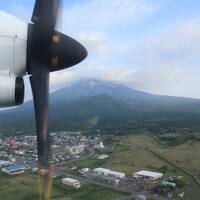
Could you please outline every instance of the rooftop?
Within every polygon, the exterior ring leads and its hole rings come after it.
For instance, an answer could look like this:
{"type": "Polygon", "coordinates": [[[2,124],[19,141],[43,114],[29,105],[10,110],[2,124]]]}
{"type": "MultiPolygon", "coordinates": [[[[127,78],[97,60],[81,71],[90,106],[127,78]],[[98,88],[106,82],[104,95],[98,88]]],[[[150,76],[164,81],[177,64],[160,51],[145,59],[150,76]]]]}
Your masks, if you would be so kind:
{"type": "Polygon", "coordinates": [[[12,165],[4,167],[4,169],[10,173],[20,170],[25,170],[30,168],[30,166],[28,164],[24,163],[19,163],[21,164],[12,165]]]}
{"type": "Polygon", "coordinates": [[[134,173],[134,175],[145,176],[147,177],[158,178],[162,177],[164,175],[161,173],[149,171],[144,170],[134,173]]]}

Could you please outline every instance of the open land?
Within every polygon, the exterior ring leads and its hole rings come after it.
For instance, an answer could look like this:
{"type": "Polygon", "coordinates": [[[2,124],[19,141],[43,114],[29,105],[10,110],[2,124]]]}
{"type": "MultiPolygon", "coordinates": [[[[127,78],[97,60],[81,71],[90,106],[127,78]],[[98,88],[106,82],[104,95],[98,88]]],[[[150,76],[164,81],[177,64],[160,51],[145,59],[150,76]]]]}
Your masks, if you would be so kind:
{"type": "MultiPolygon", "coordinates": [[[[56,167],[57,172],[61,171],[64,177],[65,172],[67,176],[70,172],[73,176],[78,176],[78,170],[87,167],[91,169],[98,167],[102,167],[126,173],[127,176],[131,177],[133,173],[143,169],[146,170],[162,172],[164,174],[164,178],[171,176],[178,176],[183,177],[183,183],[173,191],[173,199],[176,200],[181,199],[177,197],[179,193],[183,192],[185,193],[184,200],[200,200],[200,186],[198,183],[200,176],[199,168],[200,164],[199,149],[200,151],[200,142],[188,141],[182,144],[171,146],[165,144],[157,138],[153,137],[150,135],[130,135],[128,136],[115,136],[110,140],[105,141],[105,148],[99,149],[92,153],[90,151],[86,157],[84,154],[83,159],[77,159],[56,167]],[[109,158],[102,160],[97,160],[92,157],[94,153],[99,155],[104,154],[109,155],[109,158]],[[66,171],[73,167],[77,168],[73,171],[66,171]]],[[[119,191],[115,188],[109,187],[99,184],[96,182],[85,181],[81,189],[75,189],[62,185],[60,176],[54,179],[53,192],[53,199],[59,200],[91,200],[95,199],[98,200],[102,199],[107,200],[115,200],[122,196],[130,195],[130,193],[119,191]]],[[[14,200],[12,199],[20,200],[31,199],[36,200],[38,199],[37,176],[31,172],[16,176],[10,176],[0,173],[0,197],[5,200],[14,200]]],[[[153,195],[148,197],[153,199],[153,195]]],[[[87,179],[85,176],[83,180],[87,179]]]]}

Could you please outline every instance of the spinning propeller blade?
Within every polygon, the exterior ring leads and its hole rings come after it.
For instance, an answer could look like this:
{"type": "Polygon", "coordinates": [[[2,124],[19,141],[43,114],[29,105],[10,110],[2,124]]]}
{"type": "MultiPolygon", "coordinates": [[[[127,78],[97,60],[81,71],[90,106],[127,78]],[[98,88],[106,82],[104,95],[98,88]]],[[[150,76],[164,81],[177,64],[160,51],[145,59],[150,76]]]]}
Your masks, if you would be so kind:
{"type": "Polygon", "coordinates": [[[54,30],[58,19],[58,15],[61,8],[61,0],[36,0],[34,11],[32,17],[32,24],[29,24],[28,41],[27,64],[27,70],[30,75],[30,80],[32,88],[35,109],[36,125],[37,131],[38,153],[39,172],[42,178],[40,192],[41,199],[50,199],[51,187],[51,167],[50,163],[51,157],[50,138],[48,129],[49,125],[49,73],[73,66],[79,63],[87,57],[87,51],[80,43],[65,35],[54,30]]]}

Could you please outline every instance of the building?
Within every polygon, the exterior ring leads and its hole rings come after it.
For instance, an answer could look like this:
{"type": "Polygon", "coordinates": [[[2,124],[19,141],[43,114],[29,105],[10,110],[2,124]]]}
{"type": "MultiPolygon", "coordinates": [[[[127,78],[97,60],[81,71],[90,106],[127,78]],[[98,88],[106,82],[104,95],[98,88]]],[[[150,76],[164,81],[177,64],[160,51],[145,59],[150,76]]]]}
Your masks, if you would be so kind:
{"type": "Polygon", "coordinates": [[[70,154],[75,155],[82,153],[85,149],[85,146],[83,145],[75,145],[73,146],[67,146],[66,149],[70,154]]]}
{"type": "Polygon", "coordinates": [[[80,182],[78,182],[80,181],[75,179],[69,178],[63,178],[62,181],[62,183],[68,186],[70,186],[76,188],[80,188],[81,186],[80,182]]]}
{"type": "Polygon", "coordinates": [[[137,172],[133,174],[133,177],[136,178],[144,178],[152,180],[156,180],[161,178],[164,176],[162,175],[164,174],[155,172],[143,170],[138,172],[137,172]]]}
{"type": "Polygon", "coordinates": [[[161,186],[165,187],[176,188],[176,183],[166,181],[162,181],[161,186]]]}
{"type": "Polygon", "coordinates": [[[79,173],[83,175],[84,175],[89,172],[90,169],[88,168],[83,168],[79,170],[79,173]]]}
{"type": "Polygon", "coordinates": [[[17,164],[8,166],[2,167],[1,171],[10,175],[14,175],[23,173],[30,169],[30,168],[29,164],[25,163],[20,163],[22,164],[17,164]]]}
{"type": "Polygon", "coordinates": [[[103,143],[104,142],[100,142],[93,147],[96,149],[103,149],[105,147],[103,143]]]}
{"type": "Polygon", "coordinates": [[[13,163],[9,161],[1,160],[0,161],[0,167],[9,166],[9,165],[13,165],[13,163]]]}
{"type": "Polygon", "coordinates": [[[137,195],[135,199],[138,200],[147,200],[146,196],[144,195],[137,195]]]}
{"type": "Polygon", "coordinates": [[[38,173],[39,169],[38,167],[34,167],[33,169],[32,167],[32,172],[34,173],[38,173]]]}
{"type": "Polygon", "coordinates": [[[15,150],[20,149],[22,146],[20,142],[11,141],[9,144],[10,149],[15,150]]]}
{"type": "Polygon", "coordinates": [[[99,160],[103,160],[108,158],[109,156],[105,154],[101,155],[96,158],[99,160]]]}
{"type": "Polygon", "coordinates": [[[93,173],[94,171],[95,175],[99,176],[110,177],[117,179],[121,179],[125,178],[125,173],[118,172],[109,170],[110,169],[100,168],[95,168],[97,169],[93,169],[93,173]]]}

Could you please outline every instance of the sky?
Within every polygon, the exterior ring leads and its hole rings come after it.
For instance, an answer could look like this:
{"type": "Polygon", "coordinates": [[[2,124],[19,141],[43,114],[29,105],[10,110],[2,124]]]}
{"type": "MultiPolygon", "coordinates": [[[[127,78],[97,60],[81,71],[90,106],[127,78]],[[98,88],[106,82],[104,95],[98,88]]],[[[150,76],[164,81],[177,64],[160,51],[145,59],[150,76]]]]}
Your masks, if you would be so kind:
{"type": "MultiPolygon", "coordinates": [[[[157,94],[200,98],[200,25],[200,0],[105,0],[64,0],[62,15],[59,25],[58,30],[76,39],[85,45],[89,54],[88,58],[80,64],[72,68],[51,74],[51,92],[67,86],[78,80],[85,78],[93,78],[113,81],[123,83],[131,87],[141,90],[157,94]]],[[[0,9],[29,22],[31,17],[35,0],[0,0],[0,9]]],[[[30,88],[28,84],[27,88],[26,99],[31,98],[30,88]]]]}

